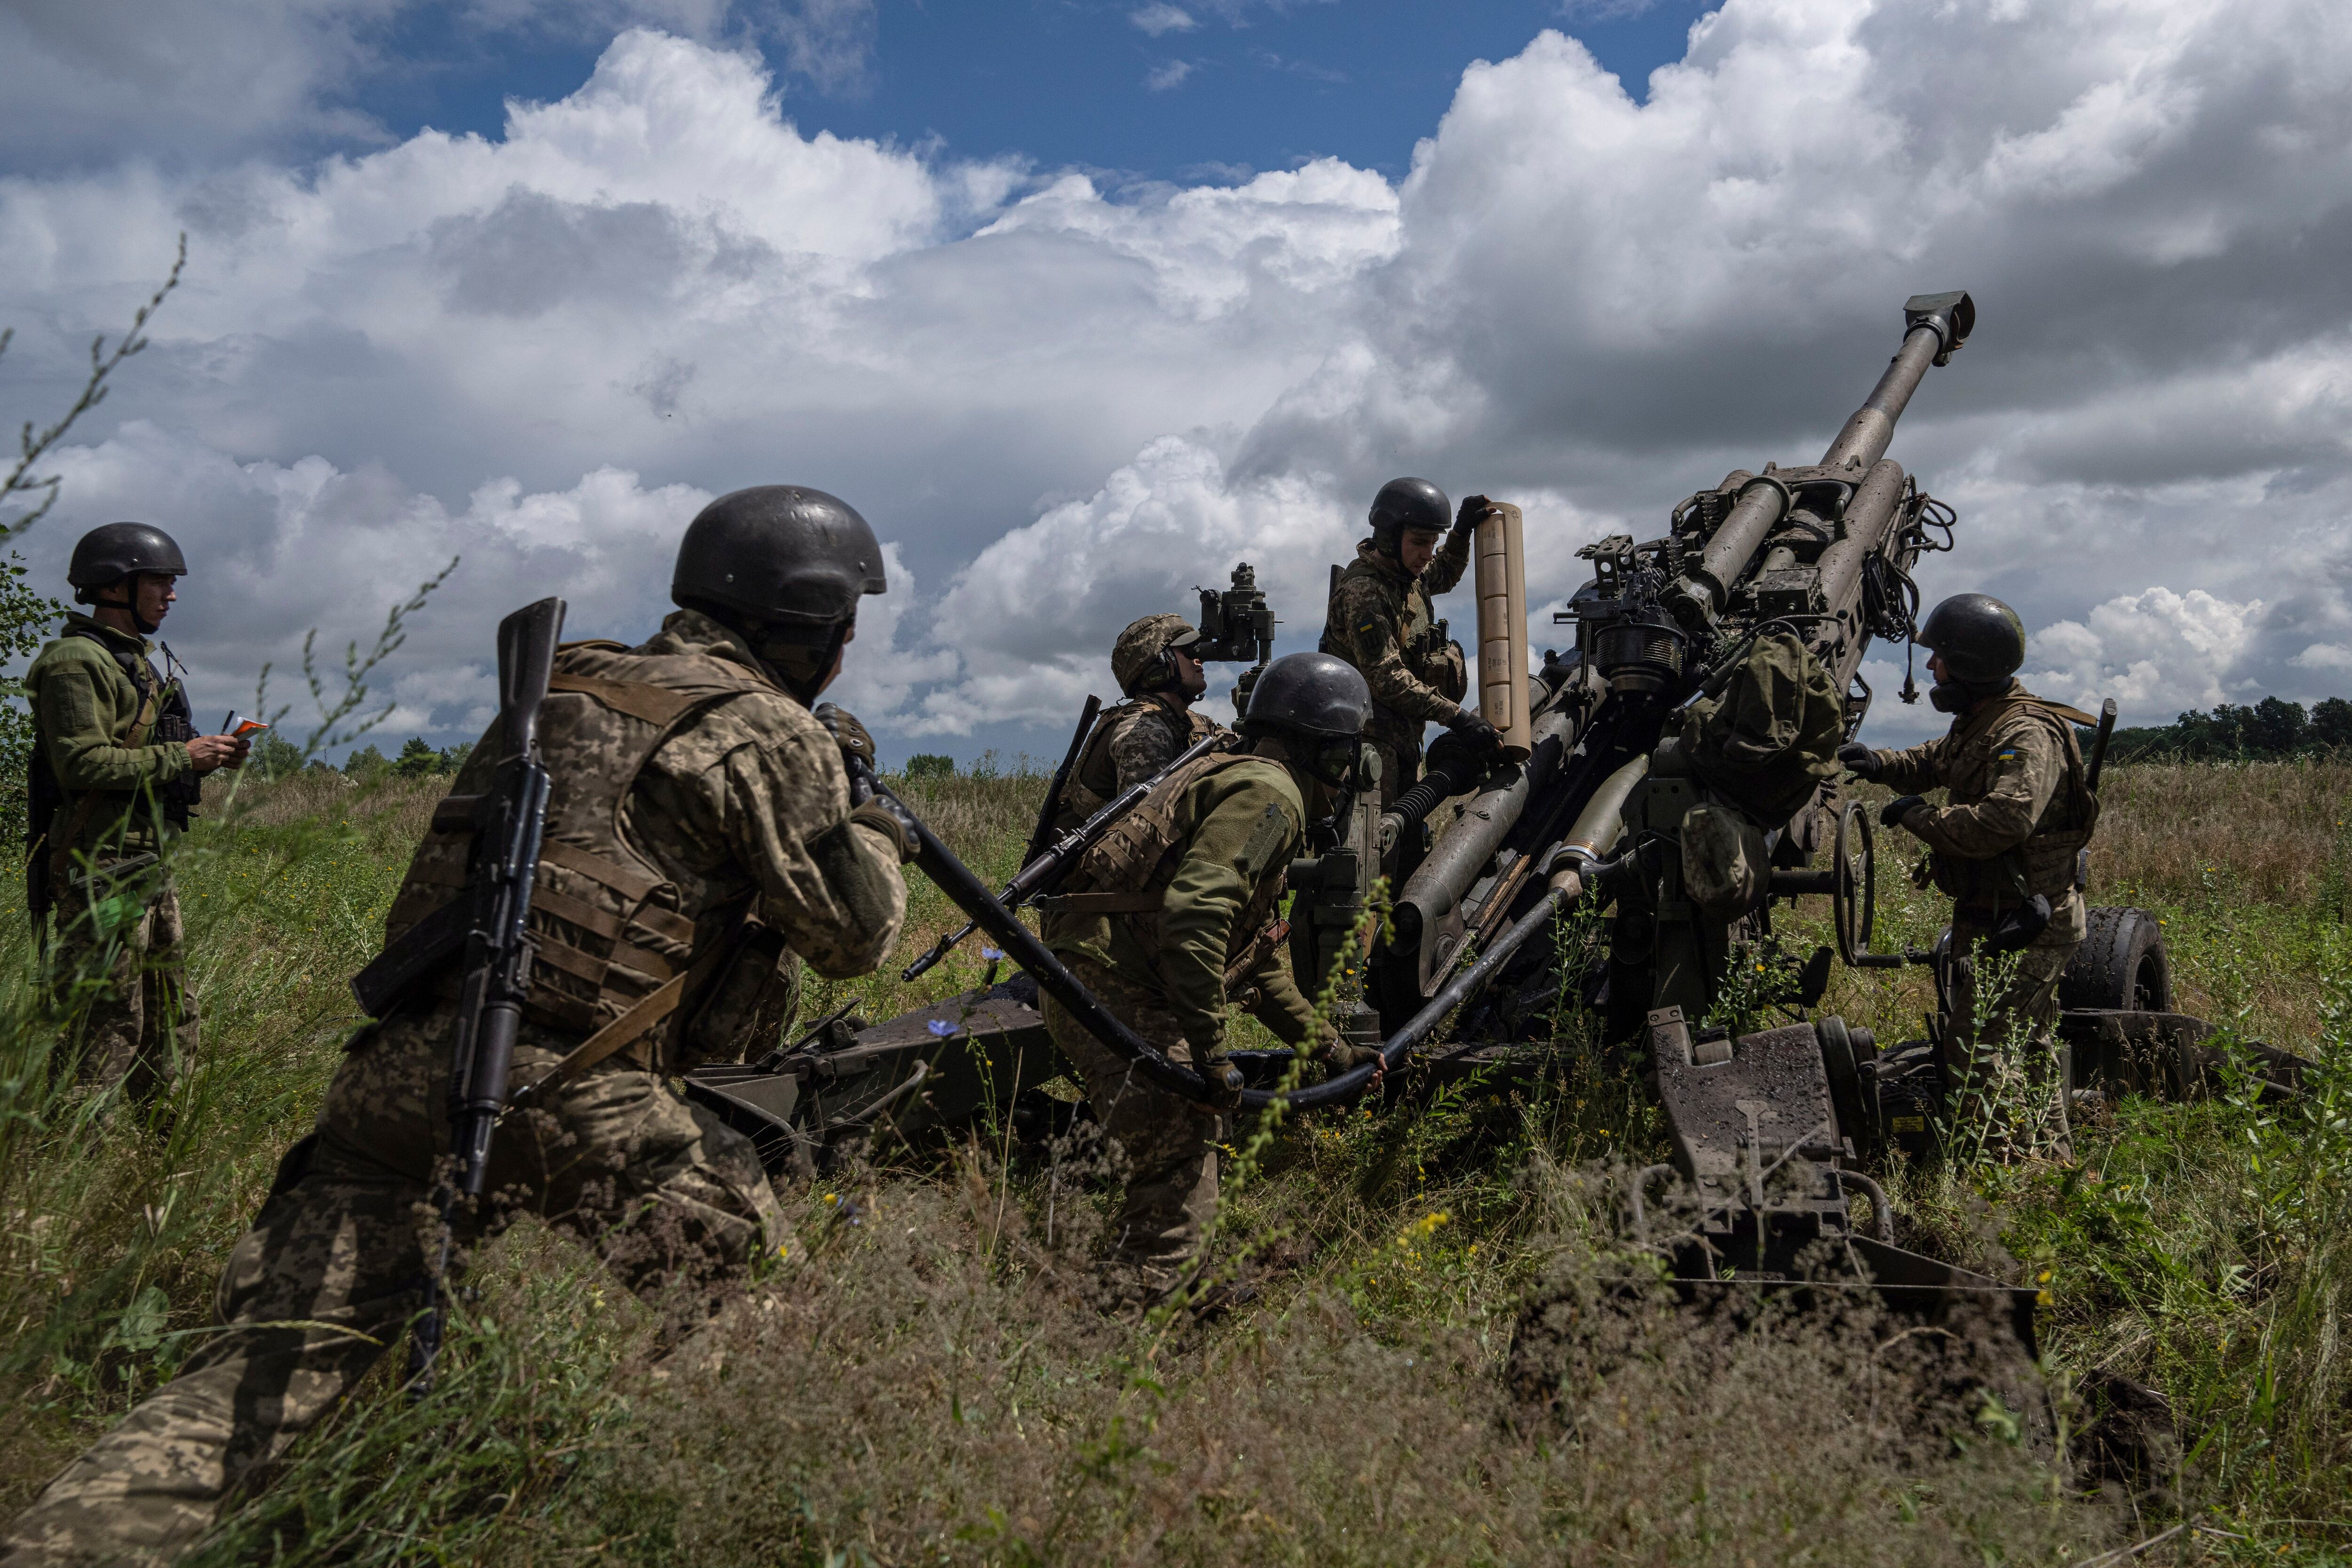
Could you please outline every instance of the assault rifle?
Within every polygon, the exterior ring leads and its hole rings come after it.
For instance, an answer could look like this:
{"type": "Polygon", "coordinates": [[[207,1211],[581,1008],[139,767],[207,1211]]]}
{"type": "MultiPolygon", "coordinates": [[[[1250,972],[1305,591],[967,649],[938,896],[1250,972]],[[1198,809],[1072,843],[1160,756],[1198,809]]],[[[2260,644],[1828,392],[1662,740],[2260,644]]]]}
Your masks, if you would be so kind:
{"type": "Polygon", "coordinates": [[[502,736],[509,752],[472,809],[475,836],[467,890],[450,908],[465,910],[466,930],[450,1092],[454,1155],[434,1194],[441,1228],[426,1279],[425,1305],[413,1329],[408,1369],[413,1397],[429,1391],[443,1335],[444,1289],[458,1205],[478,1201],[485,1187],[492,1135],[507,1101],[507,1085],[535,946],[526,929],[551,784],[540,758],[536,730],[565,612],[565,601],[551,596],[512,613],[500,623],[498,636],[502,736]]]}
{"type": "MultiPolygon", "coordinates": [[[[1080,858],[1163,780],[1192,761],[1236,739],[1230,731],[1214,731],[1189,747],[1159,772],[1137,783],[1033,858],[994,898],[1007,910],[1013,910],[1054,889],[1080,858]]],[[[911,981],[929,970],[982,924],[977,916],[961,928],[940,938],[934,946],[902,972],[902,981],[911,981]]]]}

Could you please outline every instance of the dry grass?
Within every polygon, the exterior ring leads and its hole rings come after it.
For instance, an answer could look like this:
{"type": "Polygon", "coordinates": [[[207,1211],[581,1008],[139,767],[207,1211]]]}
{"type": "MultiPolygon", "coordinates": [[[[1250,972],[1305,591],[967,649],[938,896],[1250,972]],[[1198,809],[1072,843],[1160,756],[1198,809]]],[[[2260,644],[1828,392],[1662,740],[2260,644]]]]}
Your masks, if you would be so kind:
{"type": "MultiPolygon", "coordinates": [[[[1592,1059],[1540,1086],[1486,1085],[1283,1129],[1231,1196],[1217,1257],[1263,1297],[1208,1328],[1102,1319],[1080,1283],[1114,1188],[1076,1149],[1053,1155],[998,1141],[922,1154],[787,1200],[800,1217],[793,1258],[686,1349],[656,1363],[645,1322],[570,1245],[522,1226],[485,1267],[486,1315],[453,1352],[444,1391],[413,1411],[382,1386],[299,1451],[280,1484],[231,1519],[209,1562],[1080,1563],[1150,1562],[2069,1563],[2124,1539],[2112,1510],[2053,1492],[2047,1453],[1968,1397],[1919,1406],[1920,1372],[1885,1327],[1864,1322],[1709,1324],[1682,1313],[1612,1312],[1559,1363],[1563,1409],[1548,1415],[1512,1402],[1503,1375],[1516,1319],[1538,1279],[1580,1301],[1629,1266],[1615,1253],[1607,1172],[1657,1156],[1656,1113],[1637,1077],[1592,1059]]],[[[171,1369],[141,1303],[173,1330],[202,1325],[219,1259],[310,1112],[352,1015],[342,981],[372,952],[393,879],[444,780],[350,791],[295,779],[198,835],[184,871],[208,1012],[206,1061],[167,1132],[148,1131],[38,1084],[37,1027],[19,1030],[0,1084],[0,1398],[23,1417],[0,1426],[0,1511],[171,1369]]],[[[2113,1176],[2106,1189],[1995,1173],[1916,1191],[1932,1231],[1971,1261],[2006,1268],[1990,1224],[2032,1266],[2062,1258],[2050,1337],[2061,1366],[2106,1364],[2158,1382],[2227,1442],[2210,1451],[2187,1497],[2229,1505],[2264,1552],[2328,1538],[2268,1519],[2328,1517],[2351,1447],[2329,1351],[2341,1208],[2312,1203],[2290,1132],[2156,1107],[2085,1146],[2113,1176]],[[2227,1399],[2292,1366],[2303,1401],[2227,1399]],[[2248,1179],[2242,1148],[2258,1147],[2270,1186],[2248,1179]]],[[[2315,936],[2258,944],[2247,931],[2317,931],[2309,892],[2266,903],[2224,833],[2180,953],[2188,984],[2223,990],[2259,972],[2318,998],[2331,952],[2315,936]]],[[[1011,873],[1040,781],[954,779],[908,793],[987,877],[1011,873]]],[[[1916,1031],[1917,979],[1841,973],[1830,1004],[1895,1037],[1916,1031]]],[[[2161,810],[2131,769],[2110,784],[2113,879],[2164,889],[2132,826],[2161,810]]],[[[908,987],[887,968],[850,989],[878,1016],[977,979],[976,951],[908,987]]],[[[1900,941],[1933,935],[1934,903],[1900,889],[1890,857],[1888,923],[1900,941]]],[[[957,916],[918,878],[900,963],[957,916]]],[[[2234,779],[2238,787],[2309,827],[2312,799],[2234,779]]]]}

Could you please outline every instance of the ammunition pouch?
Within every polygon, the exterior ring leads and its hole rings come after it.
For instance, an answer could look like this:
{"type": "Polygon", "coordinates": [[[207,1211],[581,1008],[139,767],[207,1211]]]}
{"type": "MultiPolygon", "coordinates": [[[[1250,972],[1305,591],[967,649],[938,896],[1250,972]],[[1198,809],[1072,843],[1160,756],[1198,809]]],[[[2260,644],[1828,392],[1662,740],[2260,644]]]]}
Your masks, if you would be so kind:
{"type": "Polygon", "coordinates": [[[1707,802],[1691,807],[1684,814],[1678,833],[1684,889],[1687,896],[1709,920],[1727,922],[1746,915],[1762,902],[1770,886],[1769,853],[1763,830],[1734,807],[1707,802]]]}

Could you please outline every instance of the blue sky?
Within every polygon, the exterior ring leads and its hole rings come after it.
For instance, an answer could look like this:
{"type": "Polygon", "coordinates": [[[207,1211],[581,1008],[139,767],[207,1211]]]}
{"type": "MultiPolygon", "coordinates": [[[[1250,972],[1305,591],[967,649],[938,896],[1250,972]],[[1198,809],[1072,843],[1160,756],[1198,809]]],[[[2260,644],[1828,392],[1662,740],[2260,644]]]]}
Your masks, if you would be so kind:
{"type": "MultiPolygon", "coordinates": [[[[868,44],[856,68],[796,72],[793,49],[775,26],[740,26],[733,39],[758,47],[785,85],[786,112],[803,130],[917,143],[937,137],[957,157],[1013,156],[1138,179],[1200,183],[1330,156],[1401,179],[1417,140],[1431,134],[1470,60],[1507,58],[1546,26],[1574,35],[1639,98],[1651,70],[1682,57],[1689,26],[1706,8],[1691,0],[1578,7],[1549,0],[1483,0],[1461,5],[1370,0],[1174,5],[1166,0],[881,0],[867,27],[844,26],[842,45],[868,44]]],[[[549,100],[574,90],[608,40],[534,26],[492,30],[466,21],[467,7],[445,2],[404,13],[383,39],[388,60],[351,98],[399,138],[426,127],[497,135],[509,97],[549,100]]]]}

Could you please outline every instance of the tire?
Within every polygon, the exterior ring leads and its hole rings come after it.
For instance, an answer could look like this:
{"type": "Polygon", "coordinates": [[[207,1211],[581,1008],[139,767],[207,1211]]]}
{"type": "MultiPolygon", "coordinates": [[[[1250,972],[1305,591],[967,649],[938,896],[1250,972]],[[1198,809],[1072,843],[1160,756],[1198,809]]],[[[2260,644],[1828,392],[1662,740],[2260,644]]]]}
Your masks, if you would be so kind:
{"type": "Polygon", "coordinates": [[[2087,910],[2086,934],[2059,981],[2059,1003],[2063,1009],[2090,1009],[2168,1013],[2173,1010],[2173,989],[2168,958],[2159,923],[2150,912],[2135,908],[2093,907],[2087,910]]]}

